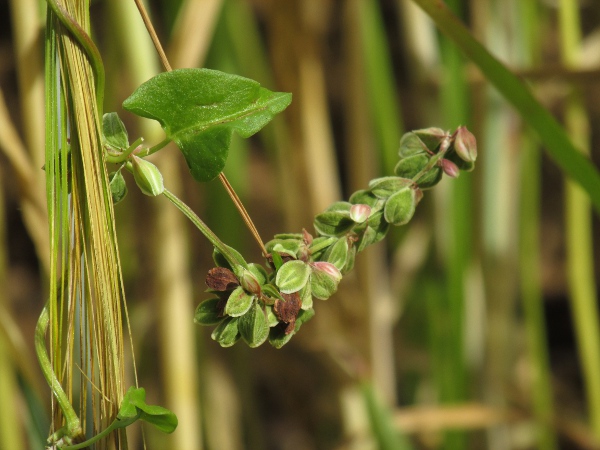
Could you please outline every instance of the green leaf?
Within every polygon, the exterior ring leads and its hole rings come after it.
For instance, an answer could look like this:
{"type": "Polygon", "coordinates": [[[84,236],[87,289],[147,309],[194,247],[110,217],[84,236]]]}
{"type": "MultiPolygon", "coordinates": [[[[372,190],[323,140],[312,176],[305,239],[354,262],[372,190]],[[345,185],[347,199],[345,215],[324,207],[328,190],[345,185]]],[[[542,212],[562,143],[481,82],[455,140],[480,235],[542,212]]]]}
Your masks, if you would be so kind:
{"type": "Polygon", "coordinates": [[[221,299],[217,298],[212,298],[204,301],[197,306],[194,317],[194,322],[203,325],[214,325],[220,323],[224,318],[221,314],[223,313],[222,308],[219,308],[218,305],[221,299]]]}
{"type": "Polygon", "coordinates": [[[240,337],[238,326],[238,322],[239,318],[235,317],[228,317],[219,324],[213,331],[211,335],[211,338],[219,343],[222,347],[230,347],[234,345],[240,337]]]}
{"type": "Polygon", "coordinates": [[[259,305],[255,303],[246,314],[239,318],[238,322],[238,326],[241,336],[251,348],[256,348],[265,342],[269,334],[269,328],[265,314],[259,305]]]}
{"type": "MultiPolygon", "coordinates": [[[[237,268],[232,267],[223,254],[215,247],[213,250],[213,259],[215,263],[218,267],[223,267],[227,268],[231,270],[235,273],[237,268]]],[[[236,263],[242,267],[248,268],[248,264],[243,257],[238,251],[231,247],[226,245],[228,251],[234,258],[236,263]]]]}
{"type": "Polygon", "coordinates": [[[109,183],[113,204],[116,204],[123,200],[127,193],[128,192],[126,183],[121,171],[121,170],[115,171],[117,172],[112,172],[109,176],[109,183]]]}
{"type": "Polygon", "coordinates": [[[170,433],[174,431],[179,423],[174,413],[164,407],[146,404],[145,399],[145,390],[141,388],[130,387],[124,397],[117,416],[119,420],[123,420],[132,419],[138,416],[140,419],[152,424],[161,431],[166,433],[170,433]]]}
{"type": "Polygon", "coordinates": [[[277,288],[271,284],[266,284],[262,286],[262,291],[263,299],[265,295],[266,296],[272,299],[273,301],[278,299],[283,301],[283,296],[282,298],[281,294],[277,288]]]}
{"type": "Polygon", "coordinates": [[[331,245],[337,241],[336,237],[322,236],[314,239],[309,247],[310,254],[313,259],[318,259],[321,253],[322,253],[331,245]]]}
{"type": "Polygon", "coordinates": [[[222,170],[225,164],[233,131],[245,138],[253,135],[266,125],[276,114],[284,110],[291,103],[291,93],[275,93],[263,88],[255,81],[242,77],[208,69],[179,69],[169,72],[161,73],[143,84],[122,104],[125,109],[138,115],[159,121],[165,131],[167,138],[173,140],[183,153],[193,177],[199,181],[209,181],[216,177],[222,170]]]}
{"type": "Polygon", "coordinates": [[[292,260],[283,264],[277,273],[275,282],[281,293],[288,294],[299,291],[306,285],[310,276],[311,270],[307,263],[299,260],[292,260]]]}
{"type": "Polygon", "coordinates": [[[231,294],[229,298],[225,307],[225,313],[230,316],[235,317],[240,316],[244,314],[249,310],[253,303],[255,296],[246,292],[242,286],[238,286],[231,294]]]}
{"type": "Polygon", "coordinates": [[[115,150],[123,151],[129,147],[129,144],[127,131],[123,123],[116,112],[103,114],[103,121],[102,125],[103,129],[103,133],[106,145],[115,150]]]}

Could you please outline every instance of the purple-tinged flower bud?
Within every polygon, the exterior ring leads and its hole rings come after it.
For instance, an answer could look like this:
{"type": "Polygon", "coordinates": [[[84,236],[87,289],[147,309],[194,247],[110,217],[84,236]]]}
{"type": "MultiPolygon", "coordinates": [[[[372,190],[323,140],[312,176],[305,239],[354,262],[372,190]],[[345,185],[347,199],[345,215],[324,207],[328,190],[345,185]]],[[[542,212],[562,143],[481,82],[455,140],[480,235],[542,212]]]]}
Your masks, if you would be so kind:
{"type": "Polygon", "coordinates": [[[336,292],[338,285],[342,278],[342,275],[336,266],[331,263],[319,261],[320,262],[311,263],[312,273],[310,283],[312,295],[317,298],[323,300],[327,299],[336,292]]]}
{"type": "Polygon", "coordinates": [[[445,174],[452,178],[456,178],[460,175],[460,171],[457,165],[451,161],[446,159],[441,159],[438,163],[439,165],[442,169],[445,174]]]}
{"type": "Polygon", "coordinates": [[[318,271],[323,273],[327,275],[337,282],[341,281],[342,275],[338,268],[333,264],[328,262],[320,261],[310,263],[314,274],[314,271],[318,271]]]}
{"type": "Polygon", "coordinates": [[[477,155],[477,149],[476,138],[465,126],[461,126],[457,129],[455,138],[454,147],[457,154],[461,159],[467,162],[475,162],[477,155]]]}
{"type": "Polygon", "coordinates": [[[365,204],[354,204],[350,209],[350,218],[355,222],[360,224],[367,220],[371,213],[371,207],[365,204]]]}
{"type": "Polygon", "coordinates": [[[313,236],[305,229],[303,229],[302,232],[303,240],[305,245],[309,246],[312,244],[313,240],[313,236]]]}
{"type": "Polygon", "coordinates": [[[246,292],[257,295],[260,295],[261,291],[260,283],[257,279],[249,270],[243,269],[240,279],[240,283],[246,292]]]}

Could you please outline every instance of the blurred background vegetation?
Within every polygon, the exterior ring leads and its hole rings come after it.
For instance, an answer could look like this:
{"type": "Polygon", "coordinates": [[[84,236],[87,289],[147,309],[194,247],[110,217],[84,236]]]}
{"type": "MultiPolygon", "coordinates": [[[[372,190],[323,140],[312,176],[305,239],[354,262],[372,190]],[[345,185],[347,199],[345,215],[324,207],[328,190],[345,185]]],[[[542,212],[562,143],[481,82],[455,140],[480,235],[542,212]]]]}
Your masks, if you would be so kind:
{"type": "MultiPolygon", "coordinates": [[[[538,136],[504,99],[411,0],[151,0],[147,6],[173,67],[210,67],[253,78],[269,89],[294,93],[291,107],[250,141],[235,140],[225,172],[247,206],[264,240],[279,232],[311,231],[312,217],[333,202],[365,186],[371,178],[393,173],[400,136],[407,130],[436,126],[451,130],[464,123],[478,137],[479,159],[475,171],[444,182],[426,195],[410,225],[392,231],[387,240],[363,252],[333,299],[315,304],[317,314],[284,349],[235,347],[224,350],[210,339],[210,330],[192,324],[194,307],[206,297],[204,279],[211,264],[212,247],[165,199],[144,197],[134,187],[115,212],[139,383],[147,389],[149,401],[172,409],[181,421],[176,432],[168,436],[135,427],[129,435],[131,448],[168,449],[600,449],[600,351],[597,304],[598,219],[585,195],[566,182],[561,170],[546,157],[538,136]]],[[[33,348],[34,327],[47,295],[44,199],[43,3],[38,0],[0,0],[0,366],[0,449],[42,448],[49,428],[51,394],[39,371],[33,348]]],[[[478,39],[531,87],[537,98],[562,122],[579,149],[593,153],[600,139],[600,3],[592,0],[448,0],[450,6],[478,39]]],[[[160,141],[162,131],[121,111],[120,104],[138,85],[162,69],[132,0],[95,0],[90,7],[93,35],[102,53],[107,75],[105,110],[122,114],[132,138],[143,135],[149,143],[160,141]]],[[[153,159],[163,173],[168,188],[182,197],[226,242],[243,252],[247,260],[260,261],[260,253],[218,181],[199,186],[192,180],[178,151],[170,148],[153,159]]],[[[126,374],[133,381],[133,363],[126,374]]]]}

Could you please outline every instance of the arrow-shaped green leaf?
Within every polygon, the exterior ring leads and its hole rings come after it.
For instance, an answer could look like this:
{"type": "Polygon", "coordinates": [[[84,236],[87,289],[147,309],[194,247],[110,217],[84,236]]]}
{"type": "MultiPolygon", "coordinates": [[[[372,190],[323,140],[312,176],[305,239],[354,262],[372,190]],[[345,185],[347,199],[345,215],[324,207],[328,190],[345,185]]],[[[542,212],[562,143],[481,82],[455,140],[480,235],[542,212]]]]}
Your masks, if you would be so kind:
{"type": "Polygon", "coordinates": [[[246,138],[256,133],[278,113],[284,110],[291,102],[291,94],[273,92],[263,88],[255,81],[242,77],[208,69],[180,69],[169,72],[162,73],[141,85],[123,104],[124,108],[138,115],[159,121],[164,129],[167,137],[178,145],[185,157],[193,177],[199,181],[208,181],[219,175],[225,164],[233,131],[246,138]]]}

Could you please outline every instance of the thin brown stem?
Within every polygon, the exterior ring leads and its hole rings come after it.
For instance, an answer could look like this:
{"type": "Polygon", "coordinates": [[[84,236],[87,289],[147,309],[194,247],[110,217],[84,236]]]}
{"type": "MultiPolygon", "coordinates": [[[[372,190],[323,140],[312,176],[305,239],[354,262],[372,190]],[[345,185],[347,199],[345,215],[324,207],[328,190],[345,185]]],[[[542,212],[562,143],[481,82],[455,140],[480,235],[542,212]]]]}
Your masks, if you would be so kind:
{"type": "Polygon", "coordinates": [[[240,213],[246,225],[249,229],[261,249],[262,252],[265,257],[267,256],[267,251],[254,224],[249,215],[242,202],[235,191],[231,185],[223,172],[219,173],[219,178],[236,207],[240,213]]]}
{"type": "MultiPolygon", "coordinates": [[[[267,251],[261,238],[251,218],[240,199],[222,171],[219,175],[219,179],[236,207],[246,225],[252,234],[263,254],[266,258],[267,251]]],[[[141,0],[134,0],[148,32],[152,40],[163,66],[166,71],[173,71],[170,64],[146,10],[141,0]]]]}
{"type": "Polygon", "coordinates": [[[166,71],[172,71],[170,64],[158,37],[153,26],[149,16],[142,1],[143,0],[134,0],[141,16],[144,22],[146,28],[152,40],[158,54],[161,60],[162,65],[166,71]]]}

